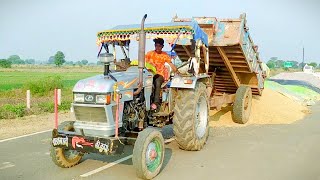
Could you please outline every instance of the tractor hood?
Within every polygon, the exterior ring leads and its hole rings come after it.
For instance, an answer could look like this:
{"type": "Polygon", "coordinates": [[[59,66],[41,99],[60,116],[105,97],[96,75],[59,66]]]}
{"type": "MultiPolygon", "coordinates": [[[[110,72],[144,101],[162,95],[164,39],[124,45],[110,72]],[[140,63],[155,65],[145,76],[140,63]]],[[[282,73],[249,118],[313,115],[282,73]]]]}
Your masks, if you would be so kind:
{"type": "MultiPolygon", "coordinates": [[[[109,76],[99,75],[91,77],[81,80],[77,82],[73,89],[73,92],[81,92],[85,93],[87,92],[104,93],[113,92],[114,90],[114,85],[117,84],[118,88],[121,92],[123,90],[136,89],[138,86],[138,68],[136,67],[130,67],[127,71],[110,73],[117,81],[117,82],[109,76]]],[[[144,71],[144,86],[152,86],[152,77],[153,77],[151,73],[147,71],[144,71]]]]}

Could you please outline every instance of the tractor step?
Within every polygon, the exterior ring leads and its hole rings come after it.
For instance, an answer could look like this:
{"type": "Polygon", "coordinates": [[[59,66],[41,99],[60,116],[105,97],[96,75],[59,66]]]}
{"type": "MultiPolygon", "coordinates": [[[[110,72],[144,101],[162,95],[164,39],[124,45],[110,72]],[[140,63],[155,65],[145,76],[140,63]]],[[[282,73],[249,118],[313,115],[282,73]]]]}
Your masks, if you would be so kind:
{"type": "Polygon", "coordinates": [[[164,112],[159,111],[161,112],[154,113],[151,115],[158,117],[165,117],[170,115],[170,113],[164,112]]]}

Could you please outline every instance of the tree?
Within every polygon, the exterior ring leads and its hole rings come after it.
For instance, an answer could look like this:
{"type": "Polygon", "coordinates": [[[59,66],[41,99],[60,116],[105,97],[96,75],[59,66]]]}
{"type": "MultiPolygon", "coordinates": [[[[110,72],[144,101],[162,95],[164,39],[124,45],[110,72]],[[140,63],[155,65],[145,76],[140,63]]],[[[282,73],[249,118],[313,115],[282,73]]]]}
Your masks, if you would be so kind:
{"type": "Polygon", "coordinates": [[[317,67],[317,63],[316,62],[312,62],[307,65],[312,66],[315,68],[317,67]]]}
{"type": "Polygon", "coordinates": [[[88,60],[84,60],[86,59],[82,60],[81,62],[83,65],[87,65],[88,64],[88,60]]]}
{"type": "Polygon", "coordinates": [[[276,68],[278,68],[279,67],[278,60],[279,62],[278,57],[271,57],[267,63],[266,65],[271,69],[276,68]]]}
{"type": "Polygon", "coordinates": [[[48,60],[48,64],[54,64],[55,57],[54,56],[50,56],[48,60]]]}
{"type": "Polygon", "coordinates": [[[299,68],[301,68],[301,69],[307,64],[305,63],[301,63],[303,62],[299,63],[299,68]]]}
{"type": "Polygon", "coordinates": [[[65,64],[65,58],[64,54],[60,51],[59,51],[55,54],[54,59],[54,64],[58,66],[61,66],[64,62],[65,64]]]}
{"type": "Polygon", "coordinates": [[[12,64],[25,64],[25,62],[17,55],[12,55],[6,60],[10,61],[12,64]]]}
{"type": "Polygon", "coordinates": [[[73,65],[74,64],[73,61],[66,61],[65,64],[69,65],[73,65]]]}
{"type": "Polygon", "coordinates": [[[4,59],[0,59],[0,67],[7,68],[11,68],[11,63],[12,65],[11,61],[4,59]]]}
{"type": "Polygon", "coordinates": [[[299,62],[295,61],[291,61],[292,63],[292,68],[296,68],[294,69],[298,68],[299,62]]]}
{"type": "Polygon", "coordinates": [[[276,60],[275,63],[276,68],[280,68],[284,67],[284,61],[282,60],[276,60]]]}
{"type": "Polygon", "coordinates": [[[35,60],[33,59],[26,59],[25,62],[27,64],[35,64],[35,60]]]}
{"type": "Polygon", "coordinates": [[[271,69],[275,68],[276,64],[275,66],[275,61],[273,60],[269,60],[266,65],[271,69]]]}
{"type": "Polygon", "coordinates": [[[271,57],[270,60],[275,61],[279,60],[278,59],[278,57],[271,57]]]}

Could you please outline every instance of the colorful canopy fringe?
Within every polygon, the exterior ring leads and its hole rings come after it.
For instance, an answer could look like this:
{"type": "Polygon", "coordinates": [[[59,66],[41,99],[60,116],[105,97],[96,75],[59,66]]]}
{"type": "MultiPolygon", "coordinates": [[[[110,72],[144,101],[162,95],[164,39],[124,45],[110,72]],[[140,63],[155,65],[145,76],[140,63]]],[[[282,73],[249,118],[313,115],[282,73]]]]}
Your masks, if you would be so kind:
{"type": "MultiPolygon", "coordinates": [[[[193,37],[194,32],[192,28],[187,26],[173,26],[169,27],[159,27],[145,28],[146,36],[147,39],[162,38],[170,39],[174,39],[180,34],[179,38],[185,38],[192,39],[193,37]]],[[[138,28],[133,28],[131,29],[113,29],[100,32],[97,35],[97,45],[99,45],[104,42],[120,41],[133,40],[138,40],[139,36],[140,29],[138,28]]]]}

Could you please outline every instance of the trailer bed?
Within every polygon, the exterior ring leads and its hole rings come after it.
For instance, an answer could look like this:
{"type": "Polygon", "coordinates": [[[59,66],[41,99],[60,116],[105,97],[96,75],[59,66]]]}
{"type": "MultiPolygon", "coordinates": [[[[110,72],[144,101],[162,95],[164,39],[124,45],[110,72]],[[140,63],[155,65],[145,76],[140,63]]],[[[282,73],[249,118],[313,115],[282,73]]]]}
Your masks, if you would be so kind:
{"type": "MultiPolygon", "coordinates": [[[[220,95],[225,93],[230,94],[234,94],[240,85],[247,85],[251,87],[253,95],[261,95],[264,87],[264,76],[260,59],[259,58],[258,48],[253,42],[250,36],[246,22],[245,14],[242,14],[239,18],[233,19],[218,19],[214,17],[196,17],[189,19],[174,18],[173,22],[181,22],[196,21],[204,32],[208,35],[209,53],[209,74],[214,76],[214,82],[213,95],[220,95]]],[[[185,55],[187,58],[186,47],[182,48],[178,46],[176,48],[177,53],[183,60],[185,55]]]]}

